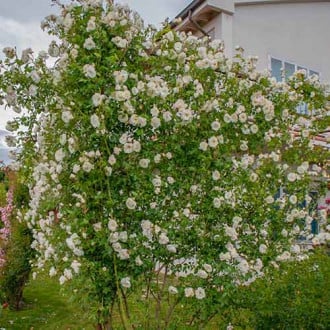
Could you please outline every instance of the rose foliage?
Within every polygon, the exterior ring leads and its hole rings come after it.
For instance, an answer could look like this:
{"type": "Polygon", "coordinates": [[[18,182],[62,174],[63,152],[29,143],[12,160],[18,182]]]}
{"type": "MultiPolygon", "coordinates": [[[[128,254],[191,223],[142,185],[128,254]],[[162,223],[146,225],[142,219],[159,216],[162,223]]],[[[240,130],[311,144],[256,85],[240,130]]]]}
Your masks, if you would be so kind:
{"type": "MultiPolygon", "coordinates": [[[[29,187],[30,203],[25,216],[34,238],[32,245],[39,255],[33,264],[37,269],[48,271],[50,276],[58,276],[60,283],[71,285],[78,296],[88,296],[100,323],[106,324],[114,304],[118,302],[122,322],[127,329],[136,321],[129,311],[130,295],[141,296],[146,315],[155,312],[159,328],[168,326],[175,309],[186,304],[191,306],[190,325],[208,321],[216,311],[215,307],[235,285],[247,285],[283,261],[304,258],[304,253],[295,242],[298,235],[323,243],[329,236],[325,232],[313,238],[310,233],[311,216],[308,209],[309,189],[320,189],[324,172],[322,165],[329,155],[312,144],[311,138],[329,124],[326,92],[316,76],[308,77],[300,70],[287,82],[277,82],[266,72],[257,72],[255,58],[244,59],[241,51],[232,59],[225,58],[221,41],[203,39],[166,29],[158,31],[151,27],[145,28],[139,16],[125,7],[97,0],[81,0],[62,7],[60,16],[48,16],[41,26],[55,37],[47,51],[34,56],[30,48],[19,55],[11,48],[4,49],[7,58],[1,63],[0,94],[7,106],[18,112],[25,108],[23,115],[6,125],[12,131],[18,130],[17,138],[11,137],[7,141],[19,149],[17,164],[29,187]],[[304,101],[312,111],[309,116],[299,116],[295,108],[304,101]],[[160,312],[166,299],[165,313],[160,312]]],[[[325,214],[321,212],[320,223],[325,225],[325,214]]]]}

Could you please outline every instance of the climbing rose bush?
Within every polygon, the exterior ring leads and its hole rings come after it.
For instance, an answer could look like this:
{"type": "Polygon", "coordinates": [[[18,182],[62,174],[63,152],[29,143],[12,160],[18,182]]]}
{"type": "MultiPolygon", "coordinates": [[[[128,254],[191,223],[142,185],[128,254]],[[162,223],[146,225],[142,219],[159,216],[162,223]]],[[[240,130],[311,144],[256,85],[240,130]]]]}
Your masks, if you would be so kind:
{"type": "MultiPolygon", "coordinates": [[[[181,321],[191,325],[208,323],[233,286],[248,285],[280,262],[307,257],[295,240],[303,236],[322,244],[330,236],[325,232],[315,237],[310,234],[312,218],[309,213],[309,189],[319,189],[325,172],[322,165],[329,155],[313,145],[311,138],[329,124],[325,90],[316,76],[307,77],[305,71],[299,71],[287,82],[277,82],[266,72],[257,72],[255,58],[245,59],[239,50],[233,59],[225,58],[222,41],[199,39],[189,34],[177,33],[165,27],[160,31],[144,26],[139,16],[126,7],[96,0],[82,0],[61,6],[61,15],[47,17],[41,27],[54,37],[47,51],[34,55],[31,49],[24,50],[21,56],[9,47],[4,50],[6,58],[1,64],[0,86],[3,100],[7,106],[19,113],[24,109],[23,115],[7,125],[8,130],[17,132],[17,139],[10,137],[10,143],[20,150],[16,164],[29,186],[31,200],[25,218],[34,235],[33,247],[39,254],[33,265],[37,271],[48,271],[50,276],[57,276],[61,284],[69,284],[78,296],[89,297],[91,311],[100,327],[106,328],[111,321],[114,304],[118,303],[121,319],[125,329],[134,326],[152,327],[149,322],[155,319],[159,328],[168,328],[176,309],[189,305],[189,315],[181,315],[181,321]],[[145,308],[145,322],[128,312],[133,298],[142,296],[140,302],[145,308]],[[299,116],[295,108],[304,101],[312,111],[309,116],[299,116]]],[[[326,226],[326,215],[320,212],[320,226],[326,226]]]]}

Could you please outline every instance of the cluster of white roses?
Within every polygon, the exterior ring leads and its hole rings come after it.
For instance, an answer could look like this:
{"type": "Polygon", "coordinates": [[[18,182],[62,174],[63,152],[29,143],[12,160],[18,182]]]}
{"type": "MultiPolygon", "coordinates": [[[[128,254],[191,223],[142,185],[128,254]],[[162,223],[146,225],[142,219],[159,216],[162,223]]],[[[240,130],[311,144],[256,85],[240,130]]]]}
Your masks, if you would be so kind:
{"type": "MultiPolygon", "coordinates": [[[[47,68],[45,60],[32,62],[30,51],[25,51],[24,57],[33,68],[27,70],[30,83],[19,91],[13,86],[7,86],[4,97],[7,104],[19,110],[21,106],[17,93],[27,95],[29,110],[34,115],[25,136],[37,142],[31,149],[34,158],[27,157],[31,167],[30,193],[31,201],[25,217],[33,231],[33,247],[40,253],[36,265],[41,268],[51,264],[50,275],[59,275],[62,285],[83,269],[85,254],[95,250],[110,250],[108,264],[116,258],[119,266],[119,284],[126,289],[131,288],[136,273],[128,274],[131,265],[140,266],[154,263],[152,269],[165,266],[180,277],[185,298],[204,299],[213,287],[212,280],[220,277],[238,284],[248,284],[263,274],[265,266],[299,256],[302,252],[293,240],[300,235],[308,236],[311,219],[308,209],[308,192],[310,172],[322,175],[322,171],[304,160],[299,164],[291,164],[283,160],[285,153],[303,147],[313,152],[313,145],[305,141],[307,133],[290,142],[290,129],[300,122],[293,109],[279,109],[274,92],[280,93],[288,106],[299,98],[288,84],[274,82],[266,73],[255,72],[253,61],[241,62],[243,75],[236,73],[232,62],[224,57],[222,43],[170,31],[157,38],[154,32],[142,29],[138,18],[133,18],[127,8],[115,5],[101,7],[101,0],[82,1],[86,16],[76,14],[74,5],[68,6],[60,19],[52,18],[67,35],[62,45],[52,42],[47,53],[60,59],[52,69],[47,68]],[[37,100],[41,80],[55,94],[45,97],[43,110],[37,100]],[[111,66],[106,61],[108,54],[115,56],[111,66]],[[100,42],[100,30],[110,38],[100,42]],[[72,29],[83,28],[81,39],[72,29]],[[307,206],[298,208],[305,199],[307,206]],[[285,191],[276,198],[279,189],[285,191]]],[[[168,286],[169,294],[179,294],[178,287],[168,286]]],[[[9,60],[15,57],[12,50],[4,49],[9,60]]],[[[318,241],[324,242],[328,237],[324,234],[318,241]]],[[[14,123],[10,123],[11,130],[19,127],[14,123]]],[[[318,83],[309,82],[316,88],[318,83]]]]}

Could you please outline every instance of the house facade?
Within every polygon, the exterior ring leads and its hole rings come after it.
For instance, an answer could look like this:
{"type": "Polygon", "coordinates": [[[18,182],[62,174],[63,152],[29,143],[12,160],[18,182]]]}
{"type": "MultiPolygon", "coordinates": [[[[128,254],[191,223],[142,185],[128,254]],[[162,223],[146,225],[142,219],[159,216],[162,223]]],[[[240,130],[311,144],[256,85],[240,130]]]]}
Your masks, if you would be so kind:
{"type": "Polygon", "coordinates": [[[225,54],[231,58],[237,45],[245,49],[245,56],[259,56],[258,69],[269,69],[278,80],[282,79],[281,68],[289,75],[298,69],[305,69],[308,74],[317,74],[323,82],[330,83],[330,63],[329,59],[330,49],[330,0],[286,0],[194,0],[176,16],[183,21],[175,27],[176,30],[185,31],[190,31],[199,36],[206,34],[212,38],[224,40],[225,48],[225,54]]]}
{"type": "MultiPolygon", "coordinates": [[[[237,46],[243,47],[245,56],[258,56],[257,70],[263,70],[268,69],[277,81],[282,81],[299,69],[304,69],[308,75],[318,75],[322,83],[330,84],[330,0],[211,0],[194,0],[176,16],[177,25],[173,29],[180,31],[190,32],[199,37],[206,35],[212,39],[219,39],[224,42],[225,53],[228,57],[232,57],[237,46]]],[[[314,138],[314,144],[325,148],[330,149],[330,127],[326,131],[314,138]]],[[[318,208],[327,208],[330,214],[330,177],[326,196],[318,197],[318,208]]],[[[296,110],[308,116],[307,105],[303,105],[296,110]]]]}

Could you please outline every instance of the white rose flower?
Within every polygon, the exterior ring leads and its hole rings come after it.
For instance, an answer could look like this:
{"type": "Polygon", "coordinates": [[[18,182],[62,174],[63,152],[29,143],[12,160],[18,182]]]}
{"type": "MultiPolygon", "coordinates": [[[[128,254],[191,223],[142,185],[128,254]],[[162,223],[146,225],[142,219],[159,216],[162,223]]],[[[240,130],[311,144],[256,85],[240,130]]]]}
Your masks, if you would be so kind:
{"type": "Polygon", "coordinates": [[[152,106],[154,107],[150,110],[151,115],[154,117],[158,117],[159,113],[159,111],[157,107],[156,106],[152,106]]]}
{"type": "Polygon", "coordinates": [[[156,128],[160,127],[161,123],[160,119],[157,117],[153,117],[151,120],[151,125],[154,129],[158,129],[156,128]]]}
{"type": "Polygon", "coordinates": [[[130,154],[131,153],[134,151],[133,148],[133,144],[131,143],[125,143],[124,146],[124,153],[130,154]]]}
{"type": "Polygon", "coordinates": [[[102,223],[100,222],[93,224],[93,229],[97,232],[101,231],[102,227],[102,223]]]}
{"type": "Polygon", "coordinates": [[[297,177],[297,175],[296,174],[291,172],[291,174],[290,172],[287,176],[288,181],[292,182],[296,181],[297,177]]]}
{"type": "Polygon", "coordinates": [[[164,245],[168,244],[169,243],[169,239],[165,233],[161,233],[159,236],[159,244],[164,245]]]}
{"type": "Polygon", "coordinates": [[[92,38],[90,37],[86,39],[83,46],[85,49],[90,50],[94,49],[96,46],[96,45],[92,38]]]}
{"type": "Polygon", "coordinates": [[[73,117],[70,111],[63,111],[61,117],[64,123],[66,123],[66,124],[70,122],[73,118],[73,117]]]}
{"type": "Polygon", "coordinates": [[[75,174],[79,172],[80,170],[80,165],[76,164],[73,166],[72,172],[75,174]]]}
{"type": "Polygon", "coordinates": [[[205,270],[209,273],[211,273],[213,269],[211,265],[209,264],[204,264],[203,266],[205,270]]]}
{"type": "Polygon", "coordinates": [[[90,118],[91,125],[95,128],[99,128],[100,126],[100,122],[99,117],[95,114],[93,114],[90,118]]]}
{"type": "Polygon", "coordinates": [[[99,93],[95,93],[92,97],[92,101],[94,106],[97,107],[101,104],[102,104],[104,97],[105,96],[99,93]]]}
{"type": "Polygon", "coordinates": [[[61,277],[60,275],[59,281],[60,285],[63,285],[67,280],[67,278],[66,277],[62,275],[61,277]]]}
{"type": "Polygon", "coordinates": [[[259,251],[261,254],[265,254],[267,251],[267,246],[265,244],[261,244],[259,247],[259,251]]]}
{"type": "Polygon", "coordinates": [[[293,245],[291,247],[291,252],[295,254],[299,254],[301,250],[300,246],[297,244],[293,245]]]}
{"type": "Polygon", "coordinates": [[[203,288],[199,287],[195,290],[195,294],[196,298],[200,300],[205,298],[206,296],[205,290],[203,288]]]}
{"type": "Polygon", "coordinates": [[[208,143],[204,141],[202,141],[199,146],[199,149],[203,151],[206,151],[208,147],[208,143]]]}
{"type": "Polygon", "coordinates": [[[118,251],[118,256],[120,260],[125,260],[129,259],[129,253],[127,249],[122,249],[118,251]]]}
{"type": "Polygon", "coordinates": [[[163,118],[165,122],[169,122],[172,118],[172,116],[171,112],[167,111],[163,113],[163,118]]]}
{"type": "Polygon", "coordinates": [[[247,151],[248,149],[248,142],[246,141],[241,141],[240,149],[243,151],[247,151]]]}
{"type": "Polygon", "coordinates": [[[143,263],[143,262],[140,257],[141,256],[137,256],[135,259],[135,262],[137,266],[141,266],[143,263]]]}
{"type": "Polygon", "coordinates": [[[143,168],[148,168],[150,161],[149,159],[141,159],[139,162],[139,166],[143,168]]]}
{"type": "Polygon", "coordinates": [[[126,201],[126,205],[128,209],[133,210],[136,208],[137,204],[133,198],[128,198],[126,201]]]}
{"type": "Polygon", "coordinates": [[[157,177],[153,178],[152,183],[155,187],[160,187],[162,182],[160,177],[159,176],[155,176],[157,177]]]}
{"type": "Polygon", "coordinates": [[[82,168],[85,172],[89,173],[94,167],[94,165],[88,161],[85,161],[82,166],[82,168]]]}
{"type": "Polygon", "coordinates": [[[38,71],[33,70],[32,72],[31,70],[30,76],[32,80],[36,83],[39,83],[41,79],[38,73],[36,72],[38,71]]]}
{"type": "Polygon", "coordinates": [[[194,296],[195,294],[194,289],[190,287],[188,287],[184,289],[184,291],[185,297],[189,298],[194,296]]]}
{"type": "Polygon", "coordinates": [[[145,127],[147,125],[147,121],[146,118],[139,116],[138,117],[138,125],[141,127],[145,127]]]}
{"type": "Polygon", "coordinates": [[[199,269],[196,275],[201,278],[204,279],[206,279],[208,276],[207,272],[204,270],[200,269],[200,271],[199,269]]]}
{"type": "Polygon", "coordinates": [[[212,178],[214,181],[218,181],[220,178],[220,172],[217,170],[216,170],[212,172],[212,178]]]}
{"type": "Polygon", "coordinates": [[[274,197],[269,195],[269,197],[268,195],[265,199],[265,201],[267,204],[271,204],[274,203],[274,197]]]}
{"type": "Polygon", "coordinates": [[[175,181],[173,177],[167,177],[167,181],[169,184],[173,184],[175,181]]]}
{"type": "Polygon", "coordinates": [[[128,235],[126,231],[123,231],[119,233],[119,237],[118,237],[120,241],[125,243],[125,241],[126,243],[128,239],[128,235]]]}
{"type": "Polygon", "coordinates": [[[213,199],[213,206],[216,208],[220,208],[220,207],[222,203],[221,199],[216,197],[213,199]]]}
{"type": "Polygon", "coordinates": [[[86,31],[89,32],[90,32],[96,29],[96,25],[95,21],[96,17],[94,16],[92,16],[88,22],[87,25],[86,31]]]}
{"type": "Polygon", "coordinates": [[[114,155],[110,155],[108,161],[108,162],[112,167],[116,162],[116,157],[114,155]]]}
{"type": "Polygon", "coordinates": [[[241,123],[245,123],[247,121],[247,117],[246,113],[240,113],[239,116],[239,120],[241,123]]]}
{"type": "Polygon", "coordinates": [[[54,277],[57,273],[56,269],[53,267],[51,267],[49,271],[49,275],[50,277],[54,277]]]}
{"type": "Polygon", "coordinates": [[[68,280],[72,279],[73,275],[71,269],[65,269],[64,271],[64,275],[68,280]]]}
{"type": "Polygon", "coordinates": [[[295,195],[291,195],[289,198],[289,202],[292,204],[296,204],[297,202],[297,196],[295,195]]]}
{"type": "Polygon", "coordinates": [[[178,294],[178,292],[177,288],[173,286],[169,286],[168,288],[168,292],[171,294],[178,294]]]}
{"type": "Polygon", "coordinates": [[[91,64],[87,64],[83,66],[83,71],[86,77],[89,78],[95,78],[96,76],[96,72],[94,64],[90,65],[91,64]]]}
{"type": "Polygon", "coordinates": [[[240,270],[242,274],[245,274],[249,271],[250,267],[248,263],[245,259],[242,259],[238,265],[239,266],[237,266],[239,270],[240,270]]]}
{"type": "Polygon", "coordinates": [[[57,162],[61,162],[64,158],[65,157],[65,153],[62,148],[60,149],[58,149],[55,153],[55,159],[57,162]]]}
{"type": "Polygon", "coordinates": [[[219,122],[217,121],[215,121],[211,123],[211,126],[212,130],[217,131],[219,130],[221,126],[219,122]]]}
{"type": "Polygon", "coordinates": [[[209,138],[208,141],[208,145],[212,148],[216,148],[218,144],[219,141],[218,141],[217,137],[213,136],[209,138]]]}
{"type": "Polygon", "coordinates": [[[287,251],[284,252],[280,255],[276,257],[276,261],[285,261],[290,259],[291,258],[291,254],[287,251]]]}
{"type": "Polygon", "coordinates": [[[229,261],[231,258],[231,254],[228,252],[224,253],[220,253],[219,257],[221,261],[229,261]]]}
{"type": "Polygon", "coordinates": [[[111,39],[111,41],[119,48],[126,48],[128,44],[128,41],[127,40],[120,37],[121,36],[117,36],[111,39]]]}
{"type": "Polygon", "coordinates": [[[254,125],[251,125],[250,129],[253,134],[256,134],[257,133],[259,129],[257,125],[253,124],[254,125]]]}
{"type": "Polygon", "coordinates": [[[250,174],[250,181],[252,182],[256,182],[258,179],[258,175],[257,174],[253,172],[253,173],[250,174]]]}
{"type": "Polygon", "coordinates": [[[168,244],[166,247],[168,251],[172,253],[176,253],[177,251],[176,246],[172,244],[168,244]]]}
{"type": "Polygon", "coordinates": [[[133,144],[133,151],[136,152],[140,152],[141,150],[141,145],[139,141],[134,141],[133,144]]]}
{"type": "Polygon", "coordinates": [[[113,232],[115,232],[117,230],[118,226],[117,222],[115,221],[117,220],[111,219],[110,219],[108,223],[108,229],[113,232]]]}
{"type": "Polygon", "coordinates": [[[131,286],[130,277],[124,277],[126,278],[122,278],[120,282],[121,286],[124,288],[130,288],[131,286]]]}
{"type": "Polygon", "coordinates": [[[154,161],[155,163],[159,163],[161,160],[161,156],[162,155],[158,154],[154,156],[154,161]]]}
{"type": "Polygon", "coordinates": [[[76,274],[78,274],[81,266],[81,262],[80,264],[77,260],[74,260],[71,264],[71,268],[73,269],[76,274]]]}
{"type": "Polygon", "coordinates": [[[281,231],[281,235],[284,237],[287,237],[288,235],[288,233],[286,229],[284,229],[281,231]]]}
{"type": "Polygon", "coordinates": [[[223,118],[225,123],[231,123],[232,121],[232,117],[228,114],[227,113],[223,116],[225,117],[223,118]]]}

